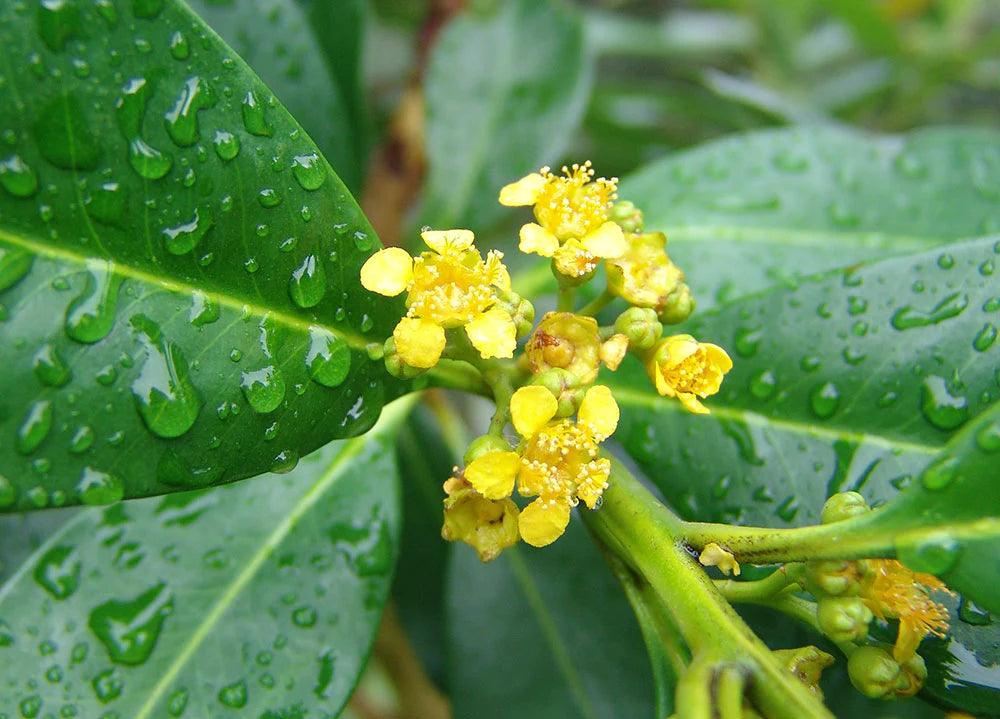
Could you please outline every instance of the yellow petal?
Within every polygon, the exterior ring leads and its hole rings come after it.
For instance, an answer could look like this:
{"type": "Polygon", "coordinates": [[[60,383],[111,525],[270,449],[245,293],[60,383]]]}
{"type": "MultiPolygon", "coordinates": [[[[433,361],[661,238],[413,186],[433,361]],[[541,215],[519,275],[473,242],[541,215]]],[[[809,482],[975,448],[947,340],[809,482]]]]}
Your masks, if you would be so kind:
{"type": "Polygon", "coordinates": [[[521,227],[519,234],[519,248],[522,252],[538,254],[545,257],[551,257],[559,248],[559,239],[549,231],[535,223],[527,223],[521,227]]]}
{"type": "Polygon", "coordinates": [[[510,406],[513,424],[518,433],[524,437],[531,437],[551,419],[555,416],[558,409],[558,402],[549,390],[539,385],[529,385],[516,390],[511,399],[510,406]]]}
{"type": "Polygon", "coordinates": [[[479,493],[489,499],[500,499],[510,496],[513,490],[516,475],[520,465],[520,458],[518,454],[510,451],[504,452],[490,452],[476,459],[466,467],[464,476],[479,493]]]}
{"type": "Polygon", "coordinates": [[[591,427],[595,433],[605,438],[613,434],[617,426],[620,416],[619,408],[609,388],[605,386],[596,385],[588,389],[578,411],[578,419],[591,427]]]}
{"type": "Polygon", "coordinates": [[[490,283],[497,287],[504,292],[511,292],[511,281],[509,273],[502,261],[503,253],[496,250],[490,250],[487,255],[485,262],[486,271],[490,279],[490,283]]]}
{"type": "Polygon", "coordinates": [[[582,239],[583,247],[592,254],[597,257],[608,259],[618,258],[625,254],[629,246],[621,228],[616,222],[607,221],[582,239]]]}
{"type": "Polygon", "coordinates": [[[505,206],[525,206],[534,204],[546,183],[545,177],[538,173],[532,173],[519,180],[503,187],[500,192],[499,203],[505,206]]]}
{"type": "Polygon", "coordinates": [[[445,346],[446,342],[444,329],[430,320],[404,317],[397,325],[393,333],[396,349],[404,363],[413,367],[426,369],[435,366],[445,346]]]}
{"type": "Polygon", "coordinates": [[[474,239],[474,232],[464,229],[452,229],[450,230],[437,231],[427,230],[421,232],[421,237],[430,248],[440,253],[444,253],[447,249],[456,250],[462,250],[467,249],[473,245],[474,239]]]}
{"type": "Polygon", "coordinates": [[[628,348],[628,336],[619,333],[614,335],[602,344],[600,351],[600,357],[602,361],[607,367],[613,371],[617,369],[624,358],[628,348]]]}
{"type": "Polygon", "coordinates": [[[362,285],[370,291],[389,297],[398,295],[407,289],[412,278],[412,270],[413,262],[411,256],[403,248],[391,247],[379,251],[369,257],[362,267],[360,274],[362,285]]]}
{"type": "Polygon", "coordinates": [[[704,405],[700,401],[694,394],[688,393],[678,393],[677,396],[686,410],[694,414],[709,414],[710,410],[704,405]]]}
{"type": "Polygon", "coordinates": [[[495,307],[479,315],[465,326],[466,332],[472,344],[479,352],[483,360],[495,357],[502,358],[512,358],[516,343],[516,327],[509,313],[501,308],[495,307]]]}
{"type": "Polygon", "coordinates": [[[719,370],[723,373],[727,373],[733,367],[733,363],[730,357],[722,347],[709,343],[701,343],[701,347],[705,349],[711,363],[719,370]]]}
{"type": "Polygon", "coordinates": [[[563,502],[538,499],[529,504],[519,515],[519,529],[522,539],[526,542],[536,547],[542,547],[551,543],[564,533],[570,517],[570,506],[563,502]]]}
{"type": "Polygon", "coordinates": [[[657,352],[658,359],[669,367],[673,367],[697,352],[699,346],[697,341],[691,335],[685,334],[669,336],[661,341],[660,349],[657,352]]]}

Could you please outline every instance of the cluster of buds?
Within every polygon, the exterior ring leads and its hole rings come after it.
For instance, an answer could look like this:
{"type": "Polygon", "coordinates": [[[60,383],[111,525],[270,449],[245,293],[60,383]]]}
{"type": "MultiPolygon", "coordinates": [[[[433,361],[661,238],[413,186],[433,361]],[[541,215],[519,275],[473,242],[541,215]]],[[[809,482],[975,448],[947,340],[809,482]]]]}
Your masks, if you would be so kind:
{"type": "MultiPolygon", "coordinates": [[[[851,651],[848,667],[851,680],[859,691],[873,698],[911,697],[921,688],[926,675],[924,663],[917,650],[922,640],[929,635],[943,637],[948,627],[948,610],[930,597],[932,592],[949,592],[944,584],[932,575],[912,571],[896,560],[884,559],[869,559],[854,561],[815,560],[806,563],[804,587],[817,598],[817,624],[825,634],[838,643],[862,643],[867,642],[870,624],[874,619],[898,621],[897,637],[891,650],[875,644],[864,644],[851,651]]],[[[871,508],[858,492],[846,492],[831,496],[823,507],[822,523],[841,521],[869,512],[871,508]]]]}
{"type": "Polygon", "coordinates": [[[689,334],[665,335],[664,326],[685,321],[696,306],[681,270],[668,258],[664,234],[644,231],[643,213],[630,202],[617,200],[617,179],[597,177],[589,162],[564,168],[557,176],[546,167],[502,188],[498,201],[507,207],[532,206],[535,221],[524,224],[519,231],[519,250],[547,258],[561,292],[558,310],[546,313],[535,327],[534,305],[511,290],[511,279],[500,252],[492,250],[482,257],[469,230],[422,231],[428,249],[414,257],[398,247],[376,252],[362,267],[361,282],[368,290],[387,296],[405,295],[406,313],[383,348],[386,366],[393,375],[409,378],[430,370],[443,360],[464,362],[476,368],[494,396],[498,409],[488,433],[473,442],[445,486],[443,537],[472,545],[486,562],[520,539],[536,547],[550,544],[566,530],[573,506],[597,507],[610,478],[611,464],[599,447],[616,429],[620,412],[610,388],[596,383],[602,368],[615,371],[630,352],[643,365],[658,393],[694,413],[709,412],[702,400],[716,393],[733,362],[719,346],[699,342],[689,334]],[[606,281],[599,299],[576,309],[575,292],[597,278],[602,264],[606,281]],[[617,300],[627,305],[610,324],[602,325],[596,313],[617,300]]]}

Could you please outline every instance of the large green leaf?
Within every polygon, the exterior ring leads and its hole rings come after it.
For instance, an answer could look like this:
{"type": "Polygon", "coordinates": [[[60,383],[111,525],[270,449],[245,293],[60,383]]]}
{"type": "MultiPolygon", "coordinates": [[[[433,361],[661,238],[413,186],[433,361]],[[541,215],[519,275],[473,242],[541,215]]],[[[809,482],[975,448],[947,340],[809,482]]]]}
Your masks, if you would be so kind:
{"type": "Polygon", "coordinates": [[[751,133],[722,140],[657,161],[622,181],[619,195],[644,208],[648,227],[667,232],[671,257],[683,267],[703,309],[722,299],[773,285],[791,283],[807,275],[858,261],[929,248],[950,241],[1000,230],[1000,137],[996,132],[963,129],[924,130],[900,137],[877,137],[834,128],[804,127],[751,133]]]}
{"type": "Polygon", "coordinates": [[[250,717],[335,717],[350,694],[367,656],[389,588],[396,554],[400,513],[392,434],[409,405],[395,405],[370,435],[332,445],[307,459],[290,475],[262,477],[242,484],[88,509],[48,540],[0,591],[0,658],[5,672],[0,684],[0,706],[26,717],[55,715],[72,705],[80,717],[108,716],[106,710],[131,719],[173,716],[220,716],[233,710],[250,717]]]}
{"type": "Polygon", "coordinates": [[[558,0],[511,0],[501,3],[490,3],[486,10],[472,7],[452,21],[437,40],[428,66],[426,83],[428,178],[422,221],[438,227],[467,226],[476,229],[487,227],[505,212],[496,199],[500,187],[558,158],[583,114],[590,76],[581,20],[573,9],[558,0]]]}
{"type": "Polygon", "coordinates": [[[221,3],[216,0],[192,0],[189,4],[255,71],[312,138],[339,176],[352,191],[358,191],[364,167],[364,157],[359,128],[356,124],[359,55],[362,17],[356,0],[309,4],[295,0],[244,0],[240,2],[221,3]],[[335,58],[326,55],[328,41],[338,40],[339,55],[335,58]]]}
{"type": "Polygon", "coordinates": [[[110,500],[187,489],[293,466],[298,456],[336,438],[369,429],[394,385],[387,389],[384,368],[365,353],[366,340],[385,337],[399,309],[360,288],[357,269],[379,242],[356,204],[309,138],[237,56],[178,0],[142,0],[126,6],[70,0],[39,5],[5,4],[0,8],[0,70],[7,100],[0,108],[5,147],[0,176],[0,342],[4,348],[0,400],[0,504],[9,509],[110,500]]]}
{"type": "Polygon", "coordinates": [[[456,719],[489,719],[515,716],[526,719],[575,716],[590,719],[654,716],[653,690],[645,647],[622,592],[581,525],[574,520],[561,540],[542,550],[520,547],[507,551],[493,563],[482,565],[471,550],[454,552],[448,586],[450,689],[456,719]]]}

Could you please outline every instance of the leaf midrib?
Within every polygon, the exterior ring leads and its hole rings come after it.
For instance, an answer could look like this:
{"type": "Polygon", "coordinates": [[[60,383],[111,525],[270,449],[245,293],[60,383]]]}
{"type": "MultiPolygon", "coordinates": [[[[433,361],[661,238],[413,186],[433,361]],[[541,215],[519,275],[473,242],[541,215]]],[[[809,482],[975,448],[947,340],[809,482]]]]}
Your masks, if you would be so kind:
{"type": "Polygon", "coordinates": [[[12,233],[9,229],[0,227],[0,241],[19,247],[37,256],[78,265],[84,269],[88,262],[95,260],[110,263],[112,273],[122,278],[135,280],[149,285],[158,286],[167,291],[190,297],[200,292],[220,306],[241,313],[247,311],[253,316],[260,318],[269,317],[280,324],[305,334],[316,327],[339,337],[355,350],[364,350],[369,343],[365,337],[319,321],[305,320],[277,309],[265,307],[259,304],[226,294],[195,287],[189,284],[147,272],[112,258],[87,256],[62,248],[56,248],[28,237],[12,233]]]}

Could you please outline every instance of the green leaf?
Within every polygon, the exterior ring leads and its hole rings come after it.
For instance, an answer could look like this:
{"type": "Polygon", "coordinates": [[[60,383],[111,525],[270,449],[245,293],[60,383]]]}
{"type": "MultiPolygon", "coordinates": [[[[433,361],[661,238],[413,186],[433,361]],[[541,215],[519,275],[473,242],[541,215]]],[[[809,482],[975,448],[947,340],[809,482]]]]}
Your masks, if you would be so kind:
{"type": "Polygon", "coordinates": [[[498,188],[556,159],[564,149],[584,112],[590,78],[590,67],[585,50],[582,23],[576,11],[556,0],[512,0],[492,5],[489,11],[471,8],[451,22],[438,39],[428,65],[426,85],[428,177],[422,221],[436,227],[486,227],[502,216],[504,209],[497,203],[498,188]]]}
{"type": "Polygon", "coordinates": [[[878,137],[840,129],[804,126],[795,128],[756,132],[729,138],[659,160],[622,181],[619,195],[645,209],[647,227],[668,233],[670,255],[684,269],[702,309],[731,297],[780,284],[793,284],[807,275],[864,260],[930,248],[950,241],[990,233],[1000,228],[1000,137],[995,132],[964,129],[923,130],[900,137],[878,137]]]}
{"type": "Polygon", "coordinates": [[[209,26],[253,68],[291,114],[298,120],[340,177],[353,192],[359,189],[365,161],[356,115],[360,87],[358,73],[362,19],[357,0],[341,0],[336,3],[309,3],[292,0],[264,0],[252,2],[220,3],[216,0],[193,0],[189,4],[209,26]],[[336,56],[327,55],[329,43],[338,40],[336,56]]]}
{"type": "Polygon", "coordinates": [[[0,514],[0,537],[4,538],[0,544],[0,586],[4,583],[25,560],[52,534],[63,526],[79,510],[75,507],[58,510],[19,514],[0,514]]]}
{"type": "Polygon", "coordinates": [[[542,550],[519,547],[506,551],[497,561],[483,566],[470,549],[456,546],[449,579],[448,598],[451,697],[456,719],[489,719],[515,716],[525,719],[577,716],[586,719],[654,716],[653,690],[645,647],[625,598],[580,523],[572,522],[561,540],[542,550]]]}
{"type": "Polygon", "coordinates": [[[174,0],[149,0],[120,7],[106,3],[6,4],[0,9],[0,70],[9,100],[0,107],[4,146],[0,178],[0,345],[5,348],[0,402],[0,505],[6,510],[119,499],[189,489],[293,466],[296,459],[330,440],[363,432],[373,424],[382,405],[400,387],[364,352],[366,342],[386,337],[400,308],[361,289],[357,270],[379,242],[358,207],[309,138],[244,64],[184,4],[174,0]]]}
{"type": "Polygon", "coordinates": [[[97,717],[107,709],[132,719],[167,716],[215,716],[234,709],[253,717],[335,716],[347,700],[365,662],[389,588],[398,541],[399,501],[391,434],[410,405],[402,404],[387,412],[386,419],[368,436],[332,445],[307,459],[292,474],[265,477],[232,486],[85,510],[49,540],[0,592],[0,660],[5,668],[0,704],[25,716],[52,716],[64,705],[74,705],[78,716],[97,717]]]}

